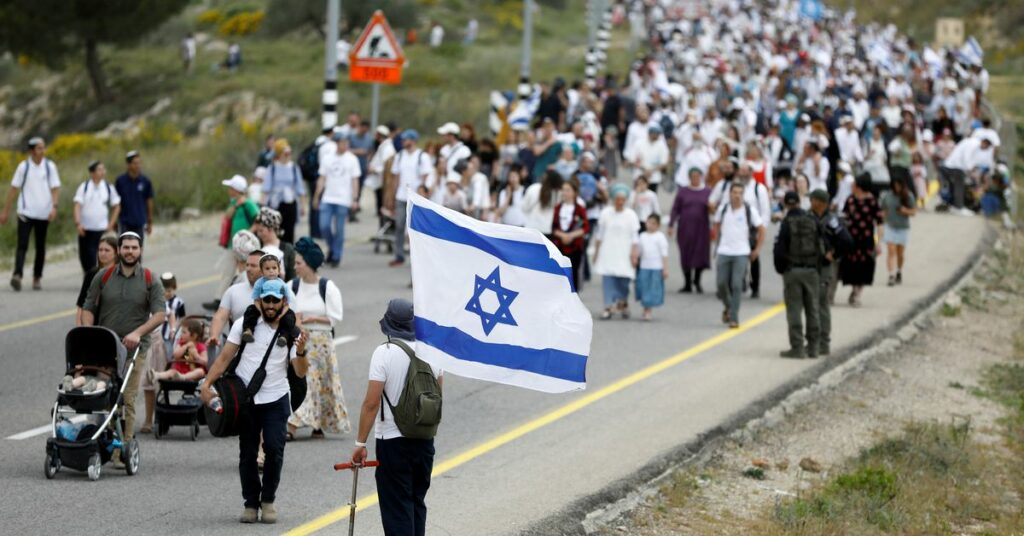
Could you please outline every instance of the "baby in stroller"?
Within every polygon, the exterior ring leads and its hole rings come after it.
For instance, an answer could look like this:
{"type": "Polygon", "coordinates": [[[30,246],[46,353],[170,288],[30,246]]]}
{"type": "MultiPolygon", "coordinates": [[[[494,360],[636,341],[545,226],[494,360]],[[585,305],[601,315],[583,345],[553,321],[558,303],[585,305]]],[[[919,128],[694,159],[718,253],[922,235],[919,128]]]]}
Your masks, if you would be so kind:
{"type": "Polygon", "coordinates": [[[81,365],[75,365],[73,369],[63,377],[61,385],[61,390],[66,393],[77,391],[87,394],[95,393],[105,390],[110,383],[112,371],[109,367],[85,367],[81,365]]]}
{"type": "Polygon", "coordinates": [[[158,373],[152,369],[147,369],[146,373],[151,383],[156,383],[157,380],[197,381],[205,377],[208,360],[207,349],[203,340],[205,328],[200,319],[188,318],[181,323],[181,335],[175,343],[171,367],[164,371],[158,373]]]}

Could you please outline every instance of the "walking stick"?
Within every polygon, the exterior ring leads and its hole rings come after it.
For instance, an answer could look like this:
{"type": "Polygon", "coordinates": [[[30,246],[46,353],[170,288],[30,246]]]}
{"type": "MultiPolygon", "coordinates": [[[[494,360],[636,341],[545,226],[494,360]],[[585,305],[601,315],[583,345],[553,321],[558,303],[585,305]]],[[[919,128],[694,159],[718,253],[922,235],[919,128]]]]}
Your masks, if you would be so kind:
{"type": "Polygon", "coordinates": [[[358,479],[359,469],[366,467],[378,467],[379,461],[367,461],[360,464],[345,463],[335,464],[334,467],[335,471],[350,469],[353,471],[353,480],[351,498],[350,503],[349,530],[348,532],[349,536],[353,536],[354,532],[354,524],[356,511],[357,493],[358,479]]]}

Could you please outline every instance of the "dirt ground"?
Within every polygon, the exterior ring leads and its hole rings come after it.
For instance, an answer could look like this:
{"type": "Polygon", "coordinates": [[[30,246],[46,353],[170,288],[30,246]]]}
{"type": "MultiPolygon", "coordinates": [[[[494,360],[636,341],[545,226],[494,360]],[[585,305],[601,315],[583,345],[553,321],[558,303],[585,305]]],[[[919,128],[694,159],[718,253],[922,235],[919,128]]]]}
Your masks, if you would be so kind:
{"type": "MultiPolygon", "coordinates": [[[[914,338],[895,349],[875,356],[833,388],[825,389],[777,423],[746,435],[744,439],[728,439],[714,446],[695,463],[680,469],[654,494],[623,517],[597,532],[655,535],[698,534],[745,534],[780,531],[771,524],[773,508],[785,501],[805,494],[835,477],[844,463],[883,439],[900,433],[910,422],[969,423],[972,441],[982,445],[997,445],[1003,438],[997,421],[1006,414],[1005,406],[976,394],[982,372],[992,364],[1011,361],[1020,349],[1017,337],[1024,311],[1020,270],[1007,265],[1009,245],[990,254],[959,291],[925,319],[923,328],[914,338]]],[[[1011,493],[1005,499],[1020,506],[1020,497],[1011,493]]],[[[1017,252],[1024,241],[1010,237],[1017,252]]]]}

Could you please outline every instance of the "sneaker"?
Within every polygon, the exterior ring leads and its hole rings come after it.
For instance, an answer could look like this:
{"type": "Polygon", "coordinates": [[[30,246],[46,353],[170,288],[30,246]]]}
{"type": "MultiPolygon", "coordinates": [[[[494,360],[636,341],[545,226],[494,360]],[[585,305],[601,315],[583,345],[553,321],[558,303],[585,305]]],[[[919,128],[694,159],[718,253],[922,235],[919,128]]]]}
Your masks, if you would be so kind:
{"type": "Polygon", "coordinates": [[[249,524],[256,523],[258,519],[258,510],[255,508],[250,508],[246,507],[243,511],[239,519],[239,522],[249,524]]]}
{"type": "Polygon", "coordinates": [[[242,341],[246,342],[247,343],[253,343],[254,341],[253,331],[249,329],[247,329],[243,331],[242,337],[242,341]]]}
{"type": "Polygon", "coordinates": [[[740,325],[737,321],[733,321],[728,324],[729,329],[737,329],[741,326],[740,325]]]}
{"type": "Polygon", "coordinates": [[[830,346],[826,344],[819,344],[818,350],[818,354],[824,356],[826,356],[830,355],[830,346]]]}
{"type": "Polygon", "coordinates": [[[395,267],[399,267],[405,264],[403,260],[391,260],[393,261],[389,262],[388,266],[393,268],[395,267]]]}
{"type": "Polygon", "coordinates": [[[278,519],[278,515],[273,503],[261,503],[261,515],[260,522],[266,524],[272,524],[276,523],[278,519]]]}
{"type": "Polygon", "coordinates": [[[287,346],[287,339],[283,336],[279,336],[276,342],[277,347],[282,347],[282,348],[287,346]]]}
{"type": "Polygon", "coordinates": [[[806,357],[805,353],[801,350],[790,349],[786,350],[780,352],[780,357],[785,358],[797,359],[801,359],[806,357]]]}
{"type": "Polygon", "coordinates": [[[32,286],[32,289],[36,291],[42,290],[41,281],[42,280],[38,278],[34,278],[32,286]]]}
{"type": "Polygon", "coordinates": [[[895,281],[897,285],[902,284],[902,273],[898,271],[896,275],[895,281]]]}
{"type": "Polygon", "coordinates": [[[967,216],[969,217],[977,215],[974,211],[968,208],[965,207],[958,210],[957,211],[958,214],[962,216],[967,216]]]}
{"type": "Polygon", "coordinates": [[[759,299],[759,291],[757,290],[752,290],[750,297],[752,299],[759,299]]]}
{"type": "Polygon", "coordinates": [[[896,282],[896,278],[894,275],[890,275],[888,279],[887,286],[891,287],[895,286],[896,282]]]}
{"type": "Polygon", "coordinates": [[[21,282],[21,278],[17,276],[11,277],[10,283],[11,287],[17,292],[20,292],[22,287],[21,282]]]}
{"type": "Polygon", "coordinates": [[[678,293],[692,293],[693,291],[691,286],[684,286],[678,290],[678,293]]]}

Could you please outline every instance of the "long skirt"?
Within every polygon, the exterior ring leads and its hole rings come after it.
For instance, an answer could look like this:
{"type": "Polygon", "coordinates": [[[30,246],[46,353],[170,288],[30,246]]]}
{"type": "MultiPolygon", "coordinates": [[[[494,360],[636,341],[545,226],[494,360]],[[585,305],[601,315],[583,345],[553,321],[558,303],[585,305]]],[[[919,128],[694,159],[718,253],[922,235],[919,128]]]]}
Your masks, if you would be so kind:
{"type": "Polygon", "coordinates": [[[288,418],[288,424],[298,428],[307,426],[327,432],[338,433],[345,433],[351,430],[347,409],[346,410],[334,342],[330,331],[320,330],[312,330],[307,345],[307,356],[310,364],[306,377],[308,390],[306,399],[296,411],[288,418]]]}
{"type": "Polygon", "coordinates": [[[636,281],[636,290],[637,300],[640,301],[644,308],[651,308],[663,305],[665,292],[664,285],[664,280],[662,276],[662,270],[656,269],[639,269],[636,281]]]}

